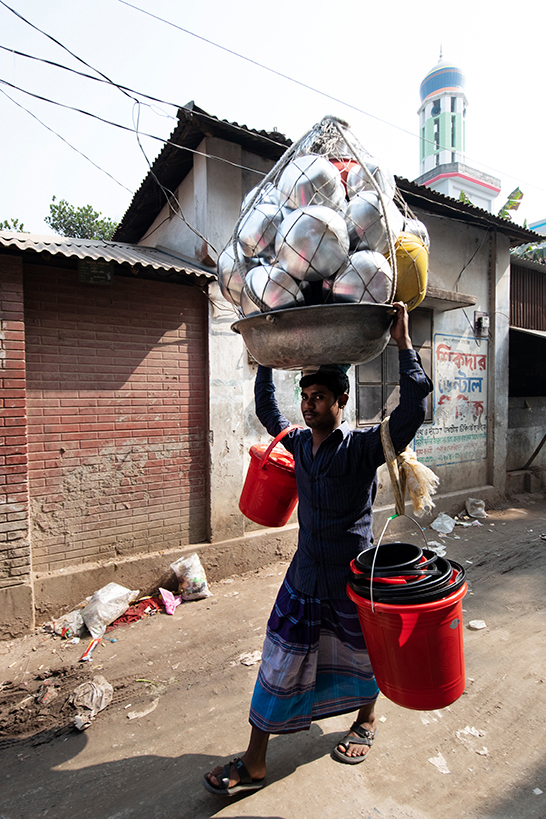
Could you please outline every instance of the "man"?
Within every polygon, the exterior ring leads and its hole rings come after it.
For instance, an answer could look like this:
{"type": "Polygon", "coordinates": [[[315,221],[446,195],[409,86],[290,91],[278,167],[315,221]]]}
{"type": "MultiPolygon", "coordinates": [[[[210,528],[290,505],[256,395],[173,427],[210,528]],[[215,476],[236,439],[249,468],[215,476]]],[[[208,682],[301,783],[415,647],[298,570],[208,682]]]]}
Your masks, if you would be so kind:
{"type": "MultiPolygon", "coordinates": [[[[375,702],[379,692],[373,675],[354,604],[345,595],[350,562],[363,550],[372,546],[372,508],[377,486],[376,470],[384,461],[379,426],[364,430],[351,430],[341,417],[348,398],[349,382],[342,367],[323,367],[301,379],[301,410],[308,429],[297,429],[284,436],[283,445],[294,455],[299,504],[298,509],[299,530],[298,547],[278,595],[268,623],[260,669],[250,708],[251,738],[244,756],[204,776],[204,787],[215,794],[227,795],[260,789],[264,783],[267,747],[270,733],[289,733],[310,728],[311,720],[358,711],[350,730],[332,752],[335,759],[352,765],[364,761],[376,735],[375,702]]],[[[403,303],[396,303],[391,335],[399,347],[400,377],[400,403],[390,416],[389,428],[395,450],[399,452],[409,444],[424,419],[426,398],[432,387],[413,348],[409,334],[407,309],[403,303]]],[[[290,424],[277,407],[271,369],[259,367],[255,386],[256,414],[273,437],[290,424]]]]}

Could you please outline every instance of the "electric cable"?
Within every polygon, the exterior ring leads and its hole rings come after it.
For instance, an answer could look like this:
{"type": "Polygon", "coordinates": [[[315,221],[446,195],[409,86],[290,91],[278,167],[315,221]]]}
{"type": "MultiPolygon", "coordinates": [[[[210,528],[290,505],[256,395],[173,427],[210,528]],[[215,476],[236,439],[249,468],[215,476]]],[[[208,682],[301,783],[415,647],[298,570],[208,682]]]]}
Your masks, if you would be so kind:
{"type": "MultiPolygon", "coordinates": [[[[32,97],[68,110],[76,112],[97,120],[103,123],[131,133],[136,133],[135,129],[128,126],[117,123],[85,110],[56,101],[29,91],[0,78],[0,84],[6,85],[15,90],[19,91],[32,97]]],[[[169,140],[159,136],[145,132],[139,131],[141,135],[178,149],[201,156],[219,161],[229,165],[240,169],[249,171],[259,176],[265,176],[266,174],[253,168],[239,164],[218,156],[177,144],[169,140]]]]}
{"type": "Polygon", "coordinates": [[[54,37],[43,30],[28,20],[22,15],[7,4],[4,0],[0,0],[0,4],[32,28],[49,39],[72,56],[75,59],[87,67],[101,76],[110,83],[115,86],[127,96],[131,97],[125,90],[118,86],[104,74],[93,66],[88,63],[73,52],[66,46],[54,37]]]}
{"type": "Polygon", "coordinates": [[[85,154],[73,145],[56,131],[45,123],[31,111],[15,100],[0,87],[0,92],[12,102],[31,116],[45,128],[60,139],[73,150],[89,162],[96,168],[106,175],[121,187],[133,195],[133,191],[118,180],[110,173],[96,163],[85,154]]]}
{"type": "Polygon", "coordinates": [[[190,224],[185,217],[180,203],[175,193],[163,185],[153,170],[152,165],[141,143],[139,129],[138,125],[140,116],[140,103],[137,101],[133,107],[133,122],[135,126],[136,139],[139,147],[148,165],[150,174],[165,196],[167,205],[174,215],[178,217],[190,230],[218,255],[218,251],[210,241],[199,231],[190,224]],[[176,202],[177,208],[172,208],[172,198],[176,202]],[[135,124],[134,112],[136,106],[137,112],[136,122],[135,124]]]}
{"type": "MultiPolygon", "coordinates": [[[[380,123],[426,143],[430,145],[436,145],[435,141],[427,139],[416,133],[383,119],[348,102],[292,77],[242,54],[170,21],[145,9],[140,8],[127,0],[118,0],[118,2],[155,19],[203,42],[275,75],[319,95],[368,117],[380,123]]],[[[521,184],[546,192],[546,190],[532,183],[521,180],[521,184]]],[[[503,173],[499,170],[483,163],[483,167],[498,174],[503,173]]],[[[481,162],[470,157],[470,161],[476,162],[482,166],[481,162]]],[[[444,150],[450,150],[450,146],[439,146],[444,150]]],[[[507,176],[514,177],[514,173],[507,176]]]]}

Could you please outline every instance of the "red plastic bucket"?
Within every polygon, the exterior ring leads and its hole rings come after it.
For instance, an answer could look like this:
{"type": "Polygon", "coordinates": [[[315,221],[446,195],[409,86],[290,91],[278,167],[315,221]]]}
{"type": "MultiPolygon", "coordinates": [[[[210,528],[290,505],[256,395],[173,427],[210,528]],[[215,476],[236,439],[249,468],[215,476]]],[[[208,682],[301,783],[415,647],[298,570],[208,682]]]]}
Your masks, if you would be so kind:
{"type": "Polygon", "coordinates": [[[345,191],[347,194],[347,178],[349,171],[353,168],[359,167],[359,163],[355,160],[348,157],[349,158],[333,159],[329,160],[340,172],[345,191]]]}
{"type": "Polygon", "coordinates": [[[468,588],[465,583],[456,591],[442,599],[427,603],[393,605],[375,602],[373,612],[371,600],[359,595],[348,585],[347,592],[351,600],[356,604],[360,623],[377,683],[384,695],[397,704],[414,710],[432,710],[445,707],[458,699],[465,690],[465,675],[462,616],[462,600],[468,588]]]}
{"type": "Polygon", "coordinates": [[[302,427],[291,426],[284,429],[269,445],[255,445],[250,448],[251,460],[239,502],[239,509],[249,519],[259,524],[270,527],[279,527],[285,525],[290,517],[297,503],[297,491],[293,456],[283,447],[277,447],[278,442],[290,431],[302,427]]]}

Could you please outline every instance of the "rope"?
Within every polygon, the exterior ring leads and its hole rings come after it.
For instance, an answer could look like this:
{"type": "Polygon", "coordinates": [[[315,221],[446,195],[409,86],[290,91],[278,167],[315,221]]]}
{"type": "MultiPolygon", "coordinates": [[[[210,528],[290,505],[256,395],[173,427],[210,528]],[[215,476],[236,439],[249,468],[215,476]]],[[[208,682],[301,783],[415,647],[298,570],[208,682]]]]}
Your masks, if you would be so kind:
{"type": "Polygon", "coordinates": [[[414,451],[410,447],[406,447],[402,452],[397,455],[393,446],[389,428],[389,416],[381,424],[381,439],[386,462],[389,472],[394,493],[396,514],[405,516],[405,499],[406,489],[408,490],[412,504],[414,514],[419,517],[431,512],[434,504],[431,496],[435,493],[440,481],[437,475],[430,469],[418,461],[414,451]]]}

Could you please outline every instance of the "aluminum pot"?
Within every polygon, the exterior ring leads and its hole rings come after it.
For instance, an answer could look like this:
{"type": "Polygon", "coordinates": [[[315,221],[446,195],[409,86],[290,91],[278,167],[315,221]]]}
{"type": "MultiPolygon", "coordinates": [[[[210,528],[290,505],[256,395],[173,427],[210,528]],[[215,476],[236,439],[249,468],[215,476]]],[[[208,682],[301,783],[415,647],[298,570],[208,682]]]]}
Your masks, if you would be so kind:
{"type": "Polygon", "coordinates": [[[393,174],[387,169],[379,165],[378,161],[370,157],[370,159],[365,162],[365,166],[368,173],[360,165],[350,168],[347,175],[347,192],[349,199],[361,191],[370,190],[375,191],[375,188],[369,177],[370,174],[384,195],[390,200],[394,197],[395,189],[395,182],[393,174]]]}
{"type": "Polygon", "coordinates": [[[323,205],[336,209],[342,208],[345,201],[345,190],[339,170],[325,157],[313,154],[309,154],[294,159],[283,170],[278,181],[277,186],[282,195],[286,197],[286,204],[293,208],[301,208],[313,205],[323,205]]]}
{"type": "Polygon", "coordinates": [[[386,208],[386,212],[388,223],[388,225],[394,241],[398,235],[403,232],[405,219],[404,216],[393,201],[387,204],[386,208]]]}
{"type": "MultiPolygon", "coordinates": [[[[300,289],[299,284],[287,273],[282,268],[271,265],[259,265],[248,272],[246,284],[248,289],[258,297],[265,307],[264,311],[293,308],[304,304],[304,296],[300,289]]],[[[246,298],[243,306],[249,307],[246,298]]],[[[253,302],[252,313],[257,309],[253,302]]],[[[246,309],[243,309],[244,315],[248,314],[246,309]]]]}
{"type": "Polygon", "coordinates": [[[369,249],[384,253],[388,247],[388,234],[387,227],[378,195],[372,191],[361,191],[350,200],[347,208],[346,219],[351,247],[356,250],[369,249]]]}
{"type": "Polygon", "coordinates": [[[375,251],[363,250],[355,253],[350,257],[348,262],[336,275],[333,279],[324,282],[325,298],[334,303],[354,303],[369,302],[383,304],[391,298],[393,276],[390,264],[383,255],[375,251]]]}
{"type": "Polygon", "coordinates": [[[266,204],[261,204],[252,208],[244,218],[239,226],[238,239],[244,255],[248,257],[253,257],[265,252],[275,239],[277,229],[282,220],[282,215],[278,205],[266,204]]]}
{"type": "Polygon", "coordinates": [[[242,319],[233,324],[231,329],[240,333],[249,352],[261,365],[284,370],[300,370],[306,367],[343,362],[353,364],[365,363],[375,358],[383,352],[390,338],[390,328],[395,311],[390,305],[361,303],[363,304],[338,304],[311,306],[260,314],[242,319]]]}
{"type": "MultiPolygon", "coordinates": [[[[264,204],[281,205],[281,201],[280,193],[271,182],[266,184],[262,189],[255,201],[254,205],[264,204]]],[[[243,212],[259,189],[259,186],[255,186],[244,198],[241,207],[241,213],[243,212]]]]}
{"type": "Polygon", "coordinates": [[[403,232],[406,233],[411,234],[421,239],[428,251],[430,247],[430,239],[427,228],[423,222],[417,219],[407,219],[404,221],[403,232]]]}
{"type": "Polygon", "coordinates": [[[277,264],[296,279],[314,281],[332,276],[346,260],[349,248],[349,237],[346,223],[340,214],[324,206],[311,206],[306,208],[296,209],[282,222],[278,230],[275,245],[277,264]]]}
{"type": "MultiPolygon", "coordinates": [[[[231,242],[221,253],[218,259],[217,266],[218,280],[221,292],[225,299],[234,305],[239,307],[243,288],[243,283],[234,256],[231,242]]],[[[259,259],[247,259],[239,248],[239,258],[244,262],[245,272],[249,269],[259,263],[259,259]]]]}

